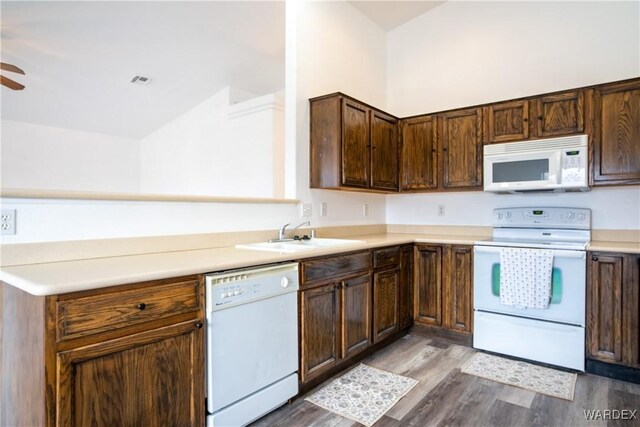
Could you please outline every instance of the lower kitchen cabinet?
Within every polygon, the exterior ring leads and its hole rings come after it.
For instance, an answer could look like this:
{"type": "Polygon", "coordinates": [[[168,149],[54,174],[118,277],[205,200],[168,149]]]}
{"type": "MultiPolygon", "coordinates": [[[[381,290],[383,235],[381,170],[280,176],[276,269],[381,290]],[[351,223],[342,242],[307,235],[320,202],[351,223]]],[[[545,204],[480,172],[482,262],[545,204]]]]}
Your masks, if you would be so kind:
{"type": "Polygon", "coordinates": [[[640,255],[634,254],[627,254],[591,252],[588,259],[587,290],[587,359],[635,368],[640,368],[640,313],[640,255]]]}
{"type": "Polygon", "coordinates": [[[367,274],[346,280],[342,281],[341,291],[342,303],[341,318],[342,340],[342,354],[344,358],[348,358],[358,353],[367,348],[371,345],[371,276],[367,274]]]}
{"type": "Polygon", "coordinates": [[[420,324],[438,327],[466,334],[471,334],[473,330],[472,321],[473,312],[472,259],[472,247],[465,245],[433,245],[417,244],[416,248],[415,263],[415,321],[420,324]]]}
{"type": "Polygon", "coordinates": [[[6,284],[2,285],[2,345],[13,349],[3,354],[2,367],[2,425],[85,426],[141,425],[200,426],[204,424],[205,407],[204,403],[204,285],[199,275],[46,297],[33,296],[6,284]]]}
{"type": "Polygon", "coordinates": [[[374,291],[373,305],[374,309],[374,317],[373,328],[374,342],[378,342],[395,333],[399,327],[399,270],[397,267],[392,269],[374,273],[373,287],[374,291]]]}
{"type": "Polygon", "coordinates": [[[410,327],[413,323],[413,301],[414,279],[414,245],[409,245],[401,247],[400,264],[400,287],[399,316],[400,328],[410,327]]]}
{"type": "Polygon", "coordinates": [[[341,359],[340,346],[341,326],[340,322],[341,300],[340,283],[333,283],[311,289],[300,290],[300,312],[301,358],[300,375],[303,382],[312,377],[326,371],[334,366],[341,359]]]}
{"type": "Polygon", "coordinates": [[[399,338],[401,329],[411,325],[413,316],[413,307],[408,304],[402,304],[402,300],[411,297],[413,284],[413,245],[397,246],[313,259],[301,261],[300,278],[301,282],[299,294],[300,368],[301,391],[325,379],[348,366],[369,352],[392,341],[394,336],[399,338]]]}

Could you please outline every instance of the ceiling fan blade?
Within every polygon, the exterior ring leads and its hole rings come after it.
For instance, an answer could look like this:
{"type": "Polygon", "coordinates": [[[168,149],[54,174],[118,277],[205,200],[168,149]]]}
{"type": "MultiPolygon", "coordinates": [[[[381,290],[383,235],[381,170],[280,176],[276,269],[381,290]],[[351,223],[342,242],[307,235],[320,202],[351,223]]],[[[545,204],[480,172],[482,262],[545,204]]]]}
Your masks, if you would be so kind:
{"type": "Polygon", "coordinates": [[[7,71],[14,72],[20,74],[25,75],[25,72],[23,70],[12,64],[11,64],[0,62],[0,69],[7,71]]]}
{"type": "Polygon", "coordinates": [[[1,75],[0,76],[0,84],[11,89],[16,90],[21,90],[25,88],[25,86],[1,75]]]}

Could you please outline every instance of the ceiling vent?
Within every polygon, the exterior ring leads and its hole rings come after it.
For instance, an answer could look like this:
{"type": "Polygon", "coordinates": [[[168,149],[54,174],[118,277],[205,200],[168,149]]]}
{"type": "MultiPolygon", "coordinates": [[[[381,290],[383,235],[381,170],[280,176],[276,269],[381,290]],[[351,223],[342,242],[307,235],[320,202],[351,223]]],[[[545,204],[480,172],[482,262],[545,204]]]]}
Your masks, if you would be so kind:
{"type": "Polygon", "coordinates": [[[131,83],[138,85],[147,85],[151,82],[151,78],[143,76],[137,75],[133,78],[132,77],[131,83]]]}

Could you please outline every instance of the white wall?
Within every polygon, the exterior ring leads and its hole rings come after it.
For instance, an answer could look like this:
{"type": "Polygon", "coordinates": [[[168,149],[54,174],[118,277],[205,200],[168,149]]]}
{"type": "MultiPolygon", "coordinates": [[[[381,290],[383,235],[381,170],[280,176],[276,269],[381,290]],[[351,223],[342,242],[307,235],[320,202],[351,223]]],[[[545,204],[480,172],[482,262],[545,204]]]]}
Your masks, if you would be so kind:
{"type": "Polygon", "coordinates": [[[308,98],[340,90],[376,105],[384,106],[386,99],[386,69],[385,33],[345,2],[287,2],[287,12],[293,20],[293,32],[287,33],[287,73],[286,86],[288,127],[287,132],[287,180],[293,180],[293,196],[313,205],[313,217],[302,219],[300,208],[294,205],[260,204],[180,203],[34,200],[2,199],[3,207],[17,208],[18,234],[14,236],[3,236],[2,241],[9,243],[157,235],[185,234],[203,232],[264,229],[276,229],[284,223],[311,220],[312,226],[385,223],[385,196],[309,189],[309,121],[308,98]],[[328,204],[328,216],[319,217],[319,205],[322,201],[328,204]],[[369,206],[369,216],[361,215],[364,202],[369,206]]]}
{"type": "MultiPolygon", "coordinates": [[[[640,2],[477,2],[448,2],[390,32],[388,36],[388,104],[390,112],[402,116],[419,114],[629,78],[640,76],[640,2]]],[[[640,229],[640,187],[595,188],[592,192],[539,195],[497,195],[474,192],[389,196],[387,200],[387,222],[395,224],[427,224],[490,225],[490,211],[496,207],[541,205],[546,206],[571,206],[592,208],[593,228],[640,229]],[[438,204],[445,204],[445,217],[436,216],[438,204]]]]}
{"type": "Polygon", "coordinates": [[[596,188],[586,193],[540,194],[502,195],[480,192],[446,193],[399,195],[389,196],[387,200],[387,223],[392,224],[464,225],[481,226],[491,226],[491,213],[493,208],[506,207],[529,206],[551,207],[556,206],[588,208],[592,209],[592,229],[640,229],[640,186],[624,186],[626,187],[596,188]],[[438,205],[445,205],[445,216],[437,216],[438,205]]]}
{"type": "Polygon", "coordinates": [[[282,166],[284,117],[283,94],[273,94],[235,102],[234,90],[226,88],[165,125],[140,141],[141,177],[141,192],[148,193],[257,197],[283,197],[283,170],[282,166]]]}
{"type": "Polygon", "coordinates": [[[139,153],[137,140],[81,131],[8,120],[1,120],[1,186],[5,188],[60,190],[127,192],[139,192],[139,153]]]}
{"type": "Polygon", "coordinates": [[[363,101],[384,108],[386,101],[386,33],[347,2],[308,1],[287,3],[288,20],[291,13],[297,24],[295,56],[287,54],[287,61],[296,60],[295,88],[287,87],[287,91],[295,89],[295,99],[287,98],[296,103],[295,113],[296,165],[296,177],[297,198],[303,202],[313,204],[312,223],[333,224],[372,224],[385,222],[385,195],[309,189],[309,98],[338,91],[342,91],[363,101]],[[319,207],[321,202],[327,202],[328,216],[319,217],[319,207]],[[367,204],[369,209],[368,217],[363,215],[363,204],[367,204]]]}
{"type": "Polygon", "coordinates": [[[635,77],[640,75],[640,2],[634,1],[619,2],[561,1],[544,2],[490,1],[467,2],[449,1],[390,32],[388,36],[388,101],[389,111],[401,117],[455,108],[635,77]]]}

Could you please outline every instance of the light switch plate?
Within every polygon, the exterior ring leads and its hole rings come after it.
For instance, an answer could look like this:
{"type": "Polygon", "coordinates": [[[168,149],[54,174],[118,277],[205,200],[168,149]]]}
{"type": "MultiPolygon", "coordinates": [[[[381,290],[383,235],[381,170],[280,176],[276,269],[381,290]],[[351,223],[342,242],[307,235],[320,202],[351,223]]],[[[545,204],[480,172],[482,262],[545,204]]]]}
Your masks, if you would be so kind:
{"type": "Polygon", "coordinates": [[[325,202],[321,202],[320,207],[320,216],[327,216],[327,203],[325,202]]]}
{"type": "Polygon", "coordinates": [[[302,205],[302,217],[311,217],[312,215],[312,204],[310,203],[305,203],[303,204],[302,205]]]}

